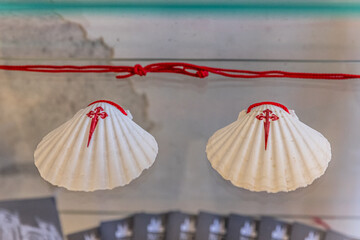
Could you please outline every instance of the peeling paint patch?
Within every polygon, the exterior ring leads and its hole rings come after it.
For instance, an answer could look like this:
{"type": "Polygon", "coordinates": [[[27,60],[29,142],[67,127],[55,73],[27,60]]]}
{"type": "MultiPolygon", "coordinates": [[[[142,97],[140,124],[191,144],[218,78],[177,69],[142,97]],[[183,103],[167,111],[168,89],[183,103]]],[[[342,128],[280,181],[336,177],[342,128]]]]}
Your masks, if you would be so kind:
{"type": "MultiPolygon", "coordinates": [[[[24,173],[33,173],[33,168],[28,167],[33,164],[33,153],[37,145],[46,134],[69,119],[79,110],[94,100],[103,99],[113,100],[132,112],[135,121],[147,129],[153,125],[147,116],[147,100],[145,95],[136,93],[130,81],[126,80],[119,81],[115,79],[113,74],[84,74],[74,73],[59,74],[12,72],[0,72],[0,137],[0,182],[9,177],[16,176],[17,184],[22,184],[29,176],[24,173]]],[[[57,15],[19,17],[15,16],[0,16],[0,52],[1,64],[75,64],[79,65],[96,64],[108,64],[113,55],[113,49],[106,45],[102,39],[88,39],[86,32],[81,25],[68,21],[57,15]],[[61,59],[81,58],[86,60],[70,62],[61,59]],[[34,61],[25,59],[55,59],[46,61],[34,61]],[[8,60],[10,59],[20,59],[20,61],[8,60]]],[[[33,186],[37,189],[41,188],[49,189],[45,181],[35,181],[40,186],[33,186]]],[[[22,195],[17,191],[7,197],[15,197],[22,195]]],[[[40,178],[39,174],[31,174],[32,177],[40,178]]]]}

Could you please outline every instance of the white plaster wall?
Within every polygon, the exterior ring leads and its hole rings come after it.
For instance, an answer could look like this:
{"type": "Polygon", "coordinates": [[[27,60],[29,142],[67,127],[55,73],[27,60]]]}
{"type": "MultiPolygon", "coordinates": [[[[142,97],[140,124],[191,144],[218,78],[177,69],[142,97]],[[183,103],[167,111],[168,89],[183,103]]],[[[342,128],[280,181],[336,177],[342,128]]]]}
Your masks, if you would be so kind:
{"type": "Polygon", "coordinates": [[[285,14],[278,16],[270,13],[258,15],[246,14],[215,14],[211,15],[201,14],[146,14],[142,13],[136,14],[118,13],[120,14],[98,15],[81,14],[71,15],[66,15],[66,19],[71,19],[85,27],[90,38],[102,37],[108,45],[114,48],[114,58],[177,58],[254,59],[336,59],[340,60],[359,59],[360,47],[358,43],[358,31],[360,24],[360,18],[329,17],[322,15],[318,17],[311,15],[297,15],[293,16],[285,14]]]}

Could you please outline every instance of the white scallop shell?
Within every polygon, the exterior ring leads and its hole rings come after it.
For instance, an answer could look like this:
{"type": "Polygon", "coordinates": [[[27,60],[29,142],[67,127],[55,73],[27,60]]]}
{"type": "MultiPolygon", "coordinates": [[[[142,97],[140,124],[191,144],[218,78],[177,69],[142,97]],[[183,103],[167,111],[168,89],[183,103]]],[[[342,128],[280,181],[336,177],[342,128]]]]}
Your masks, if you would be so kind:
{"type": "Polygon", "coordinates": [[[100,189],[111,189],[118,186],[126,185],[139,176],[143,170],[149,168],[154,162],[158,152],[158,146],[156,141],[153,136],[148,133],[134,122],[129,112],[127,116],[121,112],[118,108],[108,103],[100,102],[89,106],[81,110],[71,119],[45,136],[38,146],[34,154],[35,164],[43,178],[54,185],[65,187],[69,190],[80,191],[92,191],[100,189]],[[86,115],[98,107],[102,107],[108,115],[104,120],[100,118],[88,146],[89,131],[92,119],[86,115]]]}
{"type": "Polygon", "coordinates": [[[288,113],[283,108],[273,105],[267,104],[253,108],[249,113],[245,110],[240,113],[237,121],[215,132],[209,140],[206,148],[207,156],[213,168],[226,180],[230,180],[233,185],[253,191],[265,191],[269,192],[290,191],[309,185],[317,178],[323,175],[331,158],[331,148],[329,143],[323,135],[311,128],[301,122],[292,110],[288,113]],[[256,116],[263,113],[267,108],[280,118],[275,121],[271,121],[268,140],[267,148],[265,151],[265,137],[264,120],[257,119],[256,116]]]}

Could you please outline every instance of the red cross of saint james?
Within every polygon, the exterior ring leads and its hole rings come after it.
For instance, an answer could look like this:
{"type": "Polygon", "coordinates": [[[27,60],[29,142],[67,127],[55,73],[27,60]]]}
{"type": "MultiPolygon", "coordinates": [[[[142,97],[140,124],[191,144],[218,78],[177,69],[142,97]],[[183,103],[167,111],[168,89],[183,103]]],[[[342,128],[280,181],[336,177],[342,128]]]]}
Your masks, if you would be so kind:
{"type": "Polygon", "coordinates": [[[263,111],[264,112],[260,114],[255,117],[259,120],[263,120],[265,119],[264,123],[265,135],[265,151],[267,148],[268,139],[270,128],[270,120],[275,121],[279,119],[279,117],[274,114],[272,114],[272,111],[268,109],[267,109],[263,111]]]}
{"type": "Polygon", "coordinates": [[[105,112],[101,112],[105,110],[101,107],[98,107],[93,110],[95,111],[91,111],[86,115],[90,118],[92,118],[89,132],[89,136],[87,146],[88,147],[91,140],[93,134],[97,125],[100,116],[102,120],[103,119],[104,119],[109,115],[105,112]]]}

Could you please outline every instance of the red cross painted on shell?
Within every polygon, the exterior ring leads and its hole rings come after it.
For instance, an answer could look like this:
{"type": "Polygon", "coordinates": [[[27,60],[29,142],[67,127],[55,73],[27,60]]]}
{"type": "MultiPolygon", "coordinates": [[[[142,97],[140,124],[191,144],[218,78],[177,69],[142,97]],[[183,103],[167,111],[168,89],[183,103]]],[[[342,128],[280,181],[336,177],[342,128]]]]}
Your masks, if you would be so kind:
{"type": "Polygon", "coordinates": [[[101,112],[105,110],[101,107],[98,107],[93,110],[95,111],[91,111],[86,115],[90,118],[92,118],[91,123],[90,129],[89,132],[89,136],[87,146],[88,147],[90,143],[92,136],[95,130],[99,120],[99,116],[102,119],[104,119],[109,115],[105,112],[101,112]]]}
{"type": "Polygon", "coordinates": [[[279,117],[274,114],[272,114],[272,111],[268,109],[267,109],[263,111],[264,112],[260,114],[255,117],[259,120],[263,120],[265,119],[264,123],[265,135],[265,150],[267,149],[268,137],[269,137],[270,125],[270,121],[275,121],[279,119],[279,117]]]}

